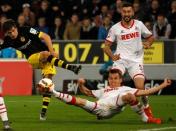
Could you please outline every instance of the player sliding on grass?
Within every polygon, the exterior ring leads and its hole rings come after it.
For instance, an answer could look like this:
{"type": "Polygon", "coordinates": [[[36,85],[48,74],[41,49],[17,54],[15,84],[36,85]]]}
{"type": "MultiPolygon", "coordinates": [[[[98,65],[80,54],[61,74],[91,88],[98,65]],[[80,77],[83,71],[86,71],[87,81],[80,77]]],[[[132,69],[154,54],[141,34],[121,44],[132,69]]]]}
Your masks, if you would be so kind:
{"type": "MultiPolygon", "coordinates": [[[[65,69],[73,71],[76,74],[78,74],[82,66],[70,65],[61,60],[57,58],[58,54],[54,52],[54,50],[52,46],[52,42],[50,36],[43,32],[38,31],[33,28],[29,27],[17,27],[17,26],[16,22],[11,19],[8,19],[3,25],[3,30],[5,33],[5,37],[3,42],[0,42],[0,50],[8,47],[12,47],[16,49],[21,51],[26,57],[28,61],[33,67],[33,68],[37,68],[42,70],[42,76],[51,79],[56,73],[56,71],[55,66],[64,68],[65,69]]],[[[43,97],[43,101],[42,110],[40,116],[41,121],[46,119],[46,113],[48,105],[50,101],[50,95],[44,93],[43,97]]]]}
{"type": "Polygon", "coordinates": [[[49,92],[54,93],[55,97],[68,104],[74,105],[80,107],[84,109],[92,114],[96,115],[98,119],[105,119],[113,117],[114,115],[119,113],[123,111],[126,105],[129,104],[134,111],[135,112],[140,115],[143,122],[160,124],[161,120],[158,118],[149,117],[145,114],[144,109],[141,105],[137,99],[137,97],[148,95],[152,94],[166,87],[171,84],[171,80],[165,79],[163,83],[157,87],[154,87],[148,90],[145,90],[132,88],[125,86],[121,86],[122,80],[122,75],[120,71],[116,69],[111,69],[109,72],[108,83],[109,81],[109,86],[105,87],[104,89],[96,90],[91,90],[87,89],[84,85],[84,80],[80,79],[78,82],[79,86],[81,92],[88,96],[96,97],[98,100],[95,102],[90,101],[85,99],[76,97],[71,95],[62,93],[55,90],[54,91],[54,86],[47,87],[43,86],[47,83],[44,80],[43,84],[38,86],[39,90],[45,92],[49,92]]]}

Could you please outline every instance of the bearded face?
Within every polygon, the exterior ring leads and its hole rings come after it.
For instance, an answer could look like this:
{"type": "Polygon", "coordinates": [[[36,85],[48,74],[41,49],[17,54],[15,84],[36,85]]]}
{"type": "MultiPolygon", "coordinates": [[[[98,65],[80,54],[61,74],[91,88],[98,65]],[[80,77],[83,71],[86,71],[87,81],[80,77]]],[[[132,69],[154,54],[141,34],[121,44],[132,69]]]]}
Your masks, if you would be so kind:
{"type": "Polygon", "coordinates": [[[123,7],[121,11],[122,19],[124,21],[127,23],[129,23],[133,17],[134,16],[134,12],[132,7],[123,7]]]}

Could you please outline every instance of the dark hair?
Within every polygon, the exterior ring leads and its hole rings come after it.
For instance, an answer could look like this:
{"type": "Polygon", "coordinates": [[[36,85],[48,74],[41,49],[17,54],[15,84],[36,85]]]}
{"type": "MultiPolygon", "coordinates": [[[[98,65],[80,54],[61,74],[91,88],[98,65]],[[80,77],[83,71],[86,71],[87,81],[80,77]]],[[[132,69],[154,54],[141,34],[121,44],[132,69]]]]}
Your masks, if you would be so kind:
{"type": "Polygon", "coordinates": [[[133,5],[132,4],[128,2],[124,2],[122,5],[122,9],[124,7],[132,7],[133,9],[133,5]]]}
{"type": "Polygon", "coordinates": [[[5,32],[9,31],[12,27],[17,27],[17,25],[15,21],[11,19],[7,19],[3,24],[3,31],[5,32]]]}
{"type": "Polygon", "coordinates": [[[111,68],[110,70],[109,68],[109,75],[110,73],[113,74],[118,73],[119,77],[122,78],[122,72],[118,69],[111,68]]]}

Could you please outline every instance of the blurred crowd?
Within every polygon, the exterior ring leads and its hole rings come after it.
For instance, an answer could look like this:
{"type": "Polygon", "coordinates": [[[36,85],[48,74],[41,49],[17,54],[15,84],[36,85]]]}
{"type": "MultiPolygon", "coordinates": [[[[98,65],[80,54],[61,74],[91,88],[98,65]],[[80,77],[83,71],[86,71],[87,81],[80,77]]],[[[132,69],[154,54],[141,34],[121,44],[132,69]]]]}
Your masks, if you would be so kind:
{"type": "Polygon", "coordinates": [[[147,28],[153,32],[155,39],[172,39],[176,38],[176,0],[0,0],[0,39],[3,39],[4,35],[2,29],[2,25],[5,20],[9,18],[15,19],[20,27],[25,26],[29,26],[33,27],[38,30],[42,31],[49,34],[52,39],[59,40],[78,40],[83,39],[104,40],[106,37],[108,31],[112,25],[120,21],[121,17],[120,12],[122,3],[125,1],[133,3],[135,13],[134,18],[143,21],[147,28]]]}

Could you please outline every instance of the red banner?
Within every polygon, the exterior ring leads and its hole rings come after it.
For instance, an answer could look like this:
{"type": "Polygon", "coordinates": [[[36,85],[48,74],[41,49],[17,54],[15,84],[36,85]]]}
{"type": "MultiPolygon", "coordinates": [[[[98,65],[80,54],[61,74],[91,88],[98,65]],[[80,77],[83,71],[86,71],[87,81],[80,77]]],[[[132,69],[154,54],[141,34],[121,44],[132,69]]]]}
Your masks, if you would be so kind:
{"type": "Polygon", "coordinates": [[[3,60],[3,58],[0,62],[0,94],[7,95],[32,95],[32,67],[27,61],[13,60],[3,60]]]}

